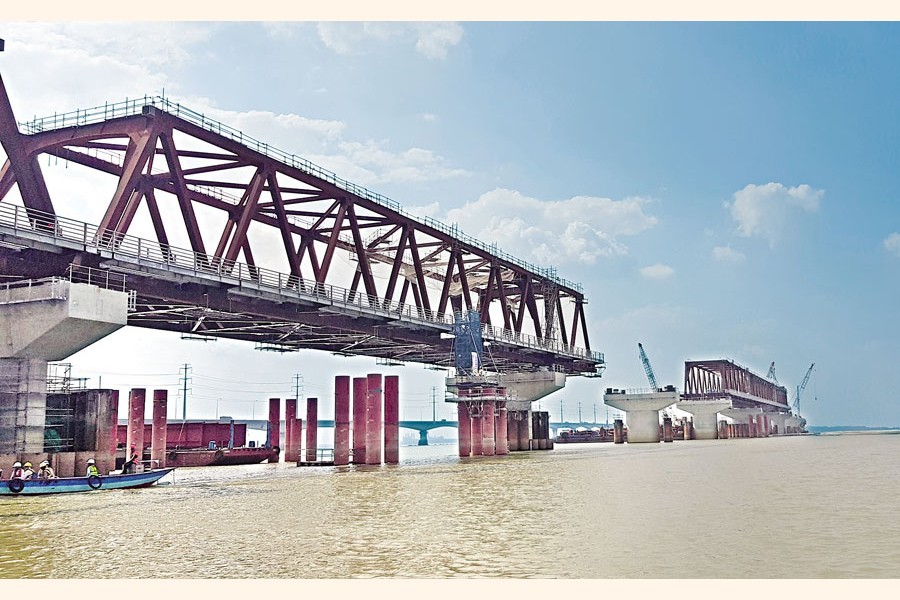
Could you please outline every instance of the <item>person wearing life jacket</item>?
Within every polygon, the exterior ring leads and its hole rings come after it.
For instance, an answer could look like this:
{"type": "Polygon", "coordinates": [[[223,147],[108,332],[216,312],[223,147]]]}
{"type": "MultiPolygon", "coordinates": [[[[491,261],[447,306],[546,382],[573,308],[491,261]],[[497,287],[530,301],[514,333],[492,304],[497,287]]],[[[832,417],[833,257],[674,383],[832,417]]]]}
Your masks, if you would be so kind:
{"type": "Polygon", "coordinates": [[[94,476],[100,476],[99,470],[96,466],[94,458],[90,458],[87,462],[87,466],[86,475],[87,477],[94,476]]]}
{"type": "Polygon", "coordinates": [[[57,478],[54,471],[47,460],[40,463],[38,472],[37,473],[37,477],[40,479],[53,479],[57,478]]]}
{"type": "Polygon", "coordinates": [[[34,471],[30,462],[25,462],[23,466],[23,470],[22,479],[31,479],[34,475],[34,471]]]}
{"type": "Polygon", "coordinates": [[[24,479],[24,471],[21,462],[17,461],[13,465],[11,474],[9,479],[24,479]]]}

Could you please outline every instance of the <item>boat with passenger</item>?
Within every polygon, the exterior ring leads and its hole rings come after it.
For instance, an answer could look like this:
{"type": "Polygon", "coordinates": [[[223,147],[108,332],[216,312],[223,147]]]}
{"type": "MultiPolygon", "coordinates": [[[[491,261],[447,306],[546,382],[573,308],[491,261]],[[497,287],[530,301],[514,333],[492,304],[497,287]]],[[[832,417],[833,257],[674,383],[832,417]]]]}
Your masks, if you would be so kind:
{"type": "Polygon", "coordinates": [[[95,475],[76,477],[67,477],[43,479],[34,478],[26,479],[14,478],[0,482],[0,496],[17,496],[80,492],[88,492],[97,490],[120,489],[128,489],[146,487],[154,484],[167,475],[174,471],[174,467],[152,469],[134,473],[117,473],[106,475],[95,475]]]}

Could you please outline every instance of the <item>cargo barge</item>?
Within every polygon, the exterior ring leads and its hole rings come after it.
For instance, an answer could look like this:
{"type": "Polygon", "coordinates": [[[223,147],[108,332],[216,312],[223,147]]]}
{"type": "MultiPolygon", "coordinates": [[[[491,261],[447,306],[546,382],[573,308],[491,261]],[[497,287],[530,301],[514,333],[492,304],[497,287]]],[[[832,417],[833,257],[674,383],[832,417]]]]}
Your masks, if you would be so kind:
{"type": "Polygon", "coordinates": [[[612,429],[598,428],[587,429],[581,428],[574,430],[567,428],[561,428],[557,433],[555,440],[556,443],[584,443],[607,442],[613,442],[614,438],[612,429]]]}
{"type": "MultiPolygon", "coordinates": [[[[166,467],[189,467],[256,464],[266,461],[276,462],[279,458],[280,450],[278,446],[271,447],[257,446],[252,440],[248,445],[246,437],[247,423],[236,423],[232,420],[221,419],[217,421],[186,421],[170,422],[166,424],[166,467]]],[[[116,464],[119,469],[126,459],[127,423],[120,422],[117,427],[117,451],[116,464]]],[[[152,423],[145,421],[141,460],[149,460],[152,423]]]]}

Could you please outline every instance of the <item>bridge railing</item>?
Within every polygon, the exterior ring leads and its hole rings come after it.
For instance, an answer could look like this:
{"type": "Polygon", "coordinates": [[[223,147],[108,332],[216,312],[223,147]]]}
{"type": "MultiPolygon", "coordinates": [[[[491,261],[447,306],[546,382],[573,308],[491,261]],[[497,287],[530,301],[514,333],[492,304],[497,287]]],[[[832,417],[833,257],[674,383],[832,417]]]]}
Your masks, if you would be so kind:
{"type": "Polygon", "coordinates": [[[410,219],[425,225],[503,260],[518,266],[576,292],[583,293],[583,285],[558,277],[556,268],[537,266],[499,249],[495,243],[487,244],[460,231],[456,224],[448,224],[430,217],[408,214],[398,202],[339,177],[334,173],[294,154],[289,154],[242,132],[162,96],[145,96],[95,107],[40,117],[28,122],[18,123],[24,131],[33,135],[44,131],[103,122],[111,119],[148,113],[152,107],[189,122],[207,131],[220,135],[284,164],[305,172],[365,199],[370,200],[410,219]]]}
{"type": "MultiPolygon", "coordinates": [[[[75,244],[80,248],[111,257],[130,259],[140,265],[150,264],[166,270],[182,270],[196,277],[211,278],[227,285],[270,292],[291,298],[305,299],[346,309],[449,328],[453,322],[453,315],[410,305],[329,284],[307,281],[296,275],[283,273],[232,260],[228,260],[134,236],[121,234],[110,230],[101,230],[95,225],[7,203],[0,203],[0,224],[24,234],[36,234],[75,244]]],[[[490,341],[502,342],[596,362],[604,362],[602,353],[564,344],[560,341],[515,332],[482,324],[483,339],[490,341]]]]}
{"type": "MultiPolygon", "coordinates": [[[[29,302],[37,300],[68,299],[68,283],[84,283],[106,289],[125,292],[125,275],[78,265],[70,265],[64,278],[56,276],[36,279],[23,279],[0,284],[0,304],[10,304],[20,302],[29,302]]],[[[131,307],[132,293],[129,299],[129,307],[131,307]]]]}

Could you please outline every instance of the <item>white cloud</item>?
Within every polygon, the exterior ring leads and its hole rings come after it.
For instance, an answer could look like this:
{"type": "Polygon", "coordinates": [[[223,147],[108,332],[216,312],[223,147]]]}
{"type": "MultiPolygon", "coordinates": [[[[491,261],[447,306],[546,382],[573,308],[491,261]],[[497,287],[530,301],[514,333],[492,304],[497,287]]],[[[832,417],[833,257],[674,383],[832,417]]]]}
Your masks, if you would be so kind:
{"type": "Polygon", "coordinates": [[[564,200],[548,201],[527,197],[514,190],[496,189],[482,195],[478,200],[447,212],[445,222],[458,224],[465,233],[483,241],[496,244],[504,251],[542,265],[558,265],[566,263],[594,264],[600,257],[627,254],[627,247],[617,238],[639,234],[657,224],[657,218],[644,213],[644,207],[650,201],[642,198],[628,198],[618,201],[605,198],[580,196],[564,200]]]}
{"type": "MultiPolygon", "coordinates": [[[[341,178],[366,186],[391,182],[423,181],[465,176],[466,172],[447,165],[444,159],[426,148],[391,150],[387,141],[359,141],[349,138],[347,123],[333,120],[311,119],[295,114],[279,114],[263,111],[238,112],[220,108],[210,98],[188,96],[174,82],[171,70],[185,65],[191,57],[206,51],[206,43],[216,30],[217,25],[184,23],[130,23],[124,27],[118,23],[59,23],[17,23],[5,37],[7,53],[3,75],[16,117],[20,121],[117,102],[146,93],[152,95],[165,91],[169,99],[289,154],[300,156],[336,173],[341,178]],[[33,76],[38,68],[42,76],[33,76]]],[[[394,31],[412,31],[411,27],[375,23],[363,28],[367,35],[389,40],[394,31]]],[[[283,37],[293,30],[269,23],[265,28],[270,36],[283,37]]],[[[415,31],[426,31],[435,27],[422,25],[415,31]]]]}
{"type": "Polygon", "coordinates": [[[167,92],[178,91],[164,71],[185,66],[204,46],[216,29],[215,25],[182,22],[108,23],[11,23],[6,35],[3,74],[17,120],[26,121],[36,116],[44,116],[117,102],[145,94],[158,94],[165,88],[167,92]]]}
{"type": "Polygon", "coordinates": [[[791,219],[798,209],[807,213],[813,213],[818,211],[820,200],[824,194],[824,190],[816,190],[805,184],[789,188],[774,182],[759,186],[752,184],[735,193],[733,202],[725,204],[730,209],[733,220],[737,223],[739,234],[745,237],[759,236],[769,240],[770,245],[774,246],[781,238],[791,219]]]}
{"type": "Polygon", "coordinates": [[[655,280],[663,280],[669,278],[674,274],[674,270],[667,265],[661,264],[655,264],[640,269],[640,275],[646,279],[655,280]]]}
{"type": "Polygon", "coordinates": [[[457,45],[465,34],[463,28],[458,23],[409,23],[369,22],[365,23],[343,22],[323,22],[317,24],[317,31],[320,39],[325,46],[338,54],[347,55],[364,53],[366,45],[374,42],[382,44],[396,42],[402,44],[412,44],[419,53],[430,59],[445,59],[450,47],[457,45]]]}
{"type": "Polygon", "coordinates": [[[292,38],[298,26],[297,22],[284,21],[286,22],[273,21],[275,22],[267,22],[263,23],[263,31],[271,38],[277,40],[284,40],[292,38]]]}
{"type": "Polygon", "coordinates": [[[440,208],[439,203],[436,201],[429,204],[420,206],[409,206],[404,208],[405,211],[413,215],[424,217],[437,218],[439,213],[440,208]]]}
{"type": "Polygon", "coordinates": [[[738,263],[743,262],[746,258],[744,254],[733,249],[729,246],[717,246],[713,248],[713,258],[717,261],[727,263],[738,263]]]}
{"type": "Polygon", "coordinates": [[[886,251],[890,252],[896,256],[900,257],[900,233],[892,233],[883,241],[883,245],[886,251]]]}
{"type": "Polygon", "coordinates": [[[419,26],[419,36],[416,42],[416,49],[426,57],[432,59],[446,59],[448,48],[459,43],[463,36],[463,31],[462,27],[455,23],[434,23],[432,24],[424,24],[419,26]]]}

